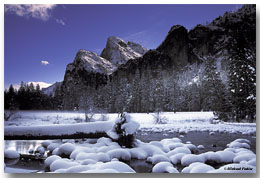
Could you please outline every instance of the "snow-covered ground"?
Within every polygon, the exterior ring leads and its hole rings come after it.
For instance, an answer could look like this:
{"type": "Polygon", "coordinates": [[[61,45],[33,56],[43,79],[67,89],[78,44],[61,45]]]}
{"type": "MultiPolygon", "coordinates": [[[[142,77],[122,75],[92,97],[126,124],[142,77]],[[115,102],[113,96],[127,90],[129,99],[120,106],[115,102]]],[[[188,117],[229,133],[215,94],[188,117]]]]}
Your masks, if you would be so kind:
{"type": "MultiPolygon", "coordinates": [[[[141,131],[162,132],[162,131],[173,132],[186,133],[192,131],[205,131],[212,132],[235,133],[241,133],[247,135],[256,134],[256,123],[232,123],[220,122],[214,125],[213,122],[214,116],[212,112],[179,112],[175,113],[171,112],[165,112],[159,115],[164,120],[164,124],[155,124],[154,113],[132,113],[130,114],[133,120],[139,123],[141,131]]],[[[85,114],[77,112],[45,111],[20,111],[12,118],[4,123],[6,130],[10,126],[46,126],[55,125],[74,124],[85,123],[85,114]]],[[[119,114],[95,114],[93,117],[93,121],[107,120],[114,123],[119,114]]]]}

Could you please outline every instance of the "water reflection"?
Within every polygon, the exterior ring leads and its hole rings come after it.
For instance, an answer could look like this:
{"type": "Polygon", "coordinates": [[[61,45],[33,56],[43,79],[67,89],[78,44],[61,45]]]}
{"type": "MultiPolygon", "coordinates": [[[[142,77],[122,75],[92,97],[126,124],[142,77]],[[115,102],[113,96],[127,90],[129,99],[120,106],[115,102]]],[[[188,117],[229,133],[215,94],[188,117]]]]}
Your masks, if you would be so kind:
{"type": "Polygon", "coordinates": [[[29,154],[29,150],[31,149],[36,150],[34,149],[41,145],[42,141],[40,140],[5,140],[5,150],[15,150],[19,152],[21,154],[29,154]]]}

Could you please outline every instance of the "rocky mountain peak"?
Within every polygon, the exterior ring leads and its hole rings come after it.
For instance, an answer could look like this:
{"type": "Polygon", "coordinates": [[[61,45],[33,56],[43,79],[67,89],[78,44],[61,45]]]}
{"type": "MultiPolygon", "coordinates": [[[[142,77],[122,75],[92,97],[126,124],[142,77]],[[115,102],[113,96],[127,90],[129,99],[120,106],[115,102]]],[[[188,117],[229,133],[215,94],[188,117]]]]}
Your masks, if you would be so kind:
{"type": "MultiPolygon", "coordinates": [[[[101,57],[97,54],[96,53],[81,49],[77,53],[74,61],[72,67],[76,67],[78,69],[83,69],[89,72],[99,73],[106,74],[110,74],[115,70],[115,66],[109,61],[104,58],[101,57]]],[[[72,69],[67,69],[70,70],[72,69]]]]}
{"type": "Polygon", "coordinates": [[[130,59],[135,59],[133,58],[141,57],[147,50],[143,47],[140,45],[133,42],[129,42],[127,43],[123,40],[117,37],[115,37],[113,36],[108,38],[106,46],[103,50],[100,56],[108,60],[113,64],[118,67],[119,65],[124,64],[130,59]]]}
{"type": "Polygon", "coordinates": [[[182,67],[188,64],[189,62],[189,51],[188,46],[189,41],[188,36],[188,32],[186,28],[180,25],[174,25],[169,31],[165,39],[157,49],[158,51],[163,53],[169,56],[173,62],[176,66],[182,67]]]}

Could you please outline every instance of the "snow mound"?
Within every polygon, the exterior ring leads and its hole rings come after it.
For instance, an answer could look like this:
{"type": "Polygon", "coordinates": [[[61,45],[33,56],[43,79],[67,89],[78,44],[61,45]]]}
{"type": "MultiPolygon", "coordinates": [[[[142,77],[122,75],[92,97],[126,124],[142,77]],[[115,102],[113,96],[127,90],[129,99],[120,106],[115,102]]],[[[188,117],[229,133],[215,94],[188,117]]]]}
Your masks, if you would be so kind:
{"type": "Polygon", "coordinates": [[[250,149],[250,145],[247,143],[243,143],[235,141],[234,141],[229,144],[228,145],[229,148],[245,148],[250,149]]]}
{"type": "Polygon", "coordinates": [[[133,149],[129,149],[130,155],[131,153],[131,158],[134,159],[145,159],[149,156],[148,155],[142,148],[131,148],[133,149]]]}
{"type": "Polygon", "coordinates": [[[49,150],[51,152],[55,149],[59,147],[61,145],[57,143],[52,143],[48,145],[47,150],[49,150]]]}
{"type": "Polygon", "coordinates": [[[161,162],[157,164],[153,167],[152,172],[155,173],[179,173],[179,171],[175,168],[174,168],[172,164],[168,162],[161,162]]]}
{"type": "Polygon", "coordinates": [[[205,153],[200,154],[200,156],[204,157],[205,162],[214,163],[212,164],[217,163],[221,163],[222,159],[220,155],[215,152],[210,151],[205,153]]]}
{"type": "Polygon", "coordinates": [[[13,159],[21,158],[20,157],[20,155],[17,151],[13,150],[5,150],[4,153],[4,158],[13,159]]]}
{"type": "Polygon", "coordinates": [[[53,156],[50,156],[44,161],[45,167],[50,167],[51,164],[55,161],[59,159],[61,159],[61,157],[56,155],[51,155],[53,156]]]}
{"type": "Polygon", "coordinates": [[[169,152],[171,150],[169,148],[164,146],[161,142],[157,141],[152,141],[148,143],[152,145],[153,145],[159,148],[163,151],[165,152],[169,152]]]}
{"type": "Polygon", "coordinates": [[[51,163],[50,167],[50,171],[52,171],[52,172],[57,170],[60,169],[69,169],[67,168],[72,167],[78,165],[78,163],[70,161],[69,159],[57,159],[51,163]]]}
{"type": "Polygon", "coordinates": [[[245,164],[236,164],[235,163],[231,164],[225,165],[216,170],[210,171],[208,172],[211,173],[256,173],[256,167],[254,166],[249,165],[245,164]]]}
{"type": "Polygon", "coordinates": [[[98,162],[92,159],[86,159],[84,160],[81,162],[80,161],[81,165],[97,164],[96,163],[98,162]]]}
{"type": "Polygon", "coordinates": [[[193,144],[189,143],[188,144],[184,144],[185,147],[189,148],[189,150],[193,153],[197,153],[198,151],[197,147],[193,144]]]}
{"type": "Polygon", "coordinates": [[[213,167],[203,163],[197,162],[190,164],[189,166],[184,168],[182,171],[182,173],[207,173],[207,172],[215,170],[213,167]]]}
{"type": "Polygon", "coordinates": [[[181,165],[186,166],[190,165],[191,163],[198,162],[204,163],[205,161],[204,157],[200,155],[189,154],[184,156],[183,156],[181,160],[181,165]]]}
{"type": "Polygon", "coordinates": [[[175,165],[180,163],[183,156],[188,154],[184,153],[178,153],[172,156],[170,156],[170,159],[173,165],[174,164],[175,165]]]}
{"type": "Polygon", "coordinates": [[[69,155],[74,151],[75,147],[75,145],[71,143],[65,143],[59,146],[59,153],[62,154],[69,155]]]}
{"type": "Polygon", "coordinates": [[[113,169],[104,169],[102,170],[91,170],[80,172],[83,173],[120,173],[120,172],[113,169]]]}
{"type": "Polygon", "coordinates": [[[198,145],[197,148],[200,150],[202,150],[206,148],[202,145],[198,145]]]}
{"type": "Polygon", "coordinates": [[[77,146],[70,155],[70,159],[74,159],[75,160],[77,156],[80,152],[88,153],[92,153],[96,151],[92,149],[87,147],[77,146]]]}
{"type": "Polygon", "coordinates": [[[169,157],[176,154],[180,153],[191,154],[190,148],[189,150],[187,147],[178,147],[173,150],[165,154],[169,157]]]}
{"type": "Polygon", "coordinates": [[[66,173],[77,173],[90,170],[91,168],[91,166],[85,165],[77,165],[75,166],[69,167],[66,171],[66,173]]]}
{"type": "Polygon", "coordinates": [[[135,169],[134,171],[131,167],[124,163],[119,161],[112,161],[114,162],[109,162],[96,165],[96,168],[97,170],[112,169],[121,173],[135,173],[135,169]]]}
{"type": "Polygon", "coordinates": [[[38,146],[35,151],[37,153],[44,154],[45,152],[45,148],[42,146],[38,146]]]}
{"type": "Polygon", "coordinates": [[[218,154],[220,156],[222,164],[223,163],[232,163],[234,158],[236,155],[236,154],[230,151],[226,151],[228,150],[224,151],[217,151],[216,154],[218,154]]]}
{"type": "Polygon", "coordinates": [[[131,159],[131,155],[129,151],[128,150],[119,148],[120,149],[116,149],[108,151],[107,153],[111,159],[116,158],[120,160],[130,161],[129,160],[131,159]]]}
{"type": "Polygon", "coordinates": [[[248,152],[250,153],[246,152],[243,152],[245,153],[240,154],[242,153],[238,154],[235,158],[234,156],[233,162],[236,163],[240,163],[242,161],[249,161],[256,158],[256,155],[252,153],[248,152]]]}
{"type": "Polygon", "coordinates": [[[167,156],[163,155],[155,155],[151,157],[149,157],[148,156],[147,161],[152,163],[153,165],[158,163],[161,162],[170,162],[169,158],[167,156]]]}
{"type": "Polygon", "coordinates": [[[47,140],[45,141],[44,141],[40,144],[45,148],[47,148],[52,142],[47,140]]]}
{"type": "Polygon", "coordinates": [[[245,164],[249,165],[257,167],[256,166],[256,158],[255,158],[253,159],[252,159],[245,164]]]}
{"type": "Polygon", "coordinates": [[[151,156],[159,154],[157,155],[165,155],[165,152],[164,152],[159,148],[150,144],[148,144],[144,143],[144,144],[139,145],[139,148],[143,150],[144,150],[144,152],[148,155],[146,156],[151,156]]]}

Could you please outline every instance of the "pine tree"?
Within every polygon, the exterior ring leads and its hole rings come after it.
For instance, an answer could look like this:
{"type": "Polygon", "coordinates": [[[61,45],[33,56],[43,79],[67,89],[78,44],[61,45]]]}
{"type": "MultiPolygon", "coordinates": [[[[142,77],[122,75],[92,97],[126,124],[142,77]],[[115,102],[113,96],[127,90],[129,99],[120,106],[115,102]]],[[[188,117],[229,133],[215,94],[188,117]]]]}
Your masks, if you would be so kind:
{"type": "Polygon", "coordinates": [[[228,93],[227,89],[223,83],[222,82],[220,77],[220,73],[217,70],[216,64],[216,60],[212,57],[208,57],[205,60],[204,76],[201,83],[202,90],[201,93],[203,100],[203,106],[202,106],[204,110],[213,111],[219,116],[223,117],[219,119],[227,120],[227,115],[230,110],[230,103],[228,99],[228,93]]]}

